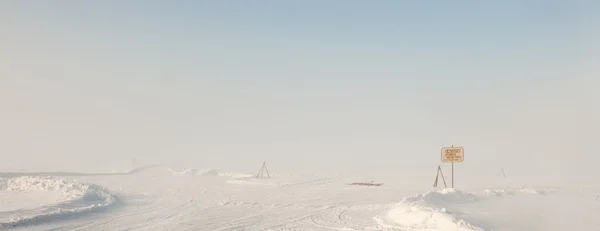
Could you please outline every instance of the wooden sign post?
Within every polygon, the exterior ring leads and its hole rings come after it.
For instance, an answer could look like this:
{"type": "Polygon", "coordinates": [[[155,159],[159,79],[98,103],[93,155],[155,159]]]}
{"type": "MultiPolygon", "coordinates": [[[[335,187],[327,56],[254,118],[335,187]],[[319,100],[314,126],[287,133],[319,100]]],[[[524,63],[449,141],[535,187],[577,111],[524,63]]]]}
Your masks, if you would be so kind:
{"type": "Polygon", "coordinates": [[[462,147],[457,147],[451,146],[453,147],[446,147],[442,148],[441,153],[441,161],[445,163],[451,163],[452,165],[452,188],[454,188],[454,163],[457,162],[463,162],[464,160],[464,148],[462,147]]]}

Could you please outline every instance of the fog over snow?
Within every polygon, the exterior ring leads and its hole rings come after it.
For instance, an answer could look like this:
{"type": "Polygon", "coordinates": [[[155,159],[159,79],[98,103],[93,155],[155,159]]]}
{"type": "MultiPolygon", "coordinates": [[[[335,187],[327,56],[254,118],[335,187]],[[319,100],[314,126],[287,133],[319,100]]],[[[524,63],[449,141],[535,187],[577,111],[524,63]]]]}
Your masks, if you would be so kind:
{"type": "Polygon", "coordinates": [[[600,211],[597,158],[600,117],[599,69],[600,53],[600,3],[585,2],[422,3],[337,1],[324,3],[315,1],[262,3],[113,1],[36,3],[8,0],[0,3],[0,113],[0,229],[69,230],[551,230],[592,230],[600,211]],[[437,167],[441,166],[447,184],[452,184],[451,164],[441,162],[441,147],[464,146],[464,162],[454,164],[454,188],[432,188],[437,167]],[[264,161],[272,178],[255,178],[264,161]],[[358,182],[382,183],[378,186],[351,185],[358,182]]]}

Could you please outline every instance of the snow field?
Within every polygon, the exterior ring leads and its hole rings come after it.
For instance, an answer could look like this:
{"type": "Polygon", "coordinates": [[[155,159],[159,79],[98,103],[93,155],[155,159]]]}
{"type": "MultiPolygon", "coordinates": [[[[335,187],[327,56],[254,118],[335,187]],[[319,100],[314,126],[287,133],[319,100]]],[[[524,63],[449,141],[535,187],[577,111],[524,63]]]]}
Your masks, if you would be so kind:
{"type": "Polygon", "coordinates": [[[155,167],[135,170],[120,174],[71,174],[67,176],[25,176],[0,179],[0,199],[14,202],[0,207],[3,228],[18,230],[264,230],[280,231],[299,230],[332,230],[473,231],[587,230],[600,224],[596,218],[599,210],[594,188],[535,188],[531,187],[463,190],[453,189],[412,189],[400,184],[386,184],[380,187],[369,187],[349,185],[350,181],[337,177],[286,175],[273,175],[271,179],[256,178],[251,174],[223,172],[217,170],[175,169],[163,167],[155,167]],[[16,206],[25,199],[13,200],[15,195],[25,195],[34,192],[40,197],[49,198],[36,205],[24,203],[16,206]]]}

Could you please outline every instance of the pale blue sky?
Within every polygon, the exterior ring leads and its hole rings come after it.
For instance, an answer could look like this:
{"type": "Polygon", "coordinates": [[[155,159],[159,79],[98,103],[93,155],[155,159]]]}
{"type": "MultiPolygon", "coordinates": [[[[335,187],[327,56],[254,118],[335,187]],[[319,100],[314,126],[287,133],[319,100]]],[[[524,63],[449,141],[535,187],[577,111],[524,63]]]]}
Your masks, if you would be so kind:
{"type": "Polygon", "coordinates": [[[1,1],[0,7],[0,156],[12,160],[1,165],[7,169],[74,170],[102,170],[127,167],[133,155],[143,163],[165,163],[190,167],[205,167],[254,172],[265,159],[279,172],[355,172],[368,169],[380,174],[395,174],[419,171],[431,175],[439,163],[439,149],[445,145],[464,145],[467,160],[460,164],[463,174],[495,174],[501,165],[515,174],[526,176],[537,175],[530,168],[547,169],[562,167],[557,176],[572,177],[585,172],[581,166],[592,166],[597,150],[600,102],[598,67],[600,32],[599,3],[592,1],[498,1],[494,3],[478,1],[326,1],[235,1],[1,1]]]}

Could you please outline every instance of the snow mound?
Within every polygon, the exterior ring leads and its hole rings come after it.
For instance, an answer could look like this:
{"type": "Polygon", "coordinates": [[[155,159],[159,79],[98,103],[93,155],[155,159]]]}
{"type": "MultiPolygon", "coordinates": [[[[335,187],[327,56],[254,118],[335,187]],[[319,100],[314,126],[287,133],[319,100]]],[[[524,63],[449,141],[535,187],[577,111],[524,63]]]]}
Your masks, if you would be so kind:
{"type": "Polygon", "coordinates": [[[237,178],[247,178],[254,177],[254,175],[252,174],[239,173],[231,172],[224,172],[214,169],[210,169],[208,170],[204,170],[198,171],[196,175],[205,176],[216,176],[220,177],[237,178]]]}
{"type": "Polygon", "coordinates": [[[196,175],[203,176],[221,176],[220,172],[218,170],[214,169],[208,169],[210,170],[197,171],[196,175]]]}
{"type": "MultiPolygon", "coordinates": [[[[527,188],[487,189],[477,193],[472,193],[450,188],[436,189],[409,197],[403,199],[390,210],[388,212],[385,219],[404,229],[415,230],[419,229],[434,230],[461,231],[479,231],[483,229],[472,224],[458,217],[452,212],[447,209],[448,206],[459,204],[466,204],[488,199],[495,197],[512,196],[518,193],[527,194],[545,195],[553,190],[546,190],[527,188]]],[[[381,223],[382,219],[378,217],[375,218],[381,223]]]]}
{"type": "Polygon", "coordinates": [[[173,175],[178,176],[210,176],[219,177],[240,178],[247,178],[255,176],[252,174],[237,173],[231,172],[223,172],[217,169],[204,169],[202,170],[190,168],[176,169],[170,168],[169,170],[173,175]]]}
{"type": "Polygon", "coordinates": [[[505,189],[486,189],[479,193],[481,198],[482,197],[494,197],[513,196],[519,194],[527,194],[542,195],[546,195],[555,192],[555,190],[553,189],[546,189],[524,188],[507,188],[505,189]]]}
{"type": "Polygon", "coordinates": [[[0,217],[0,227],[5,228],[23,226],[60,219],[75,215],[79,215],[100,210],[108,207],[116,203],[117,199],[105,189],[97,185],[87,184],[81,182],[47,176],[23,176],[12,178],[0,178],[0,190],[16,192],[51,191],[58,191],[66,195],[66,200],[58,203],[32,209],[22,209],[9,211],[7,216],[0,217]]]}
{"type": "Polygon", "coordinates": [[[457,231],[465,231],[484,230],[480,228],[454,216],[450,213],[448,213],[444,205],[452,203],[455,204],[462,204],[475,202],[479,199],[475,194],[449,188],[438,190],[434,190],[414,196],[405,198],[394,208],[388,211],[387,216],[388,220],[405,229],[419,229],[434,230],[457,231]]]}
{"type": "Polygon", "coordinates": [[[197,174],[199,170],[195,169],[183,168],[185,169],[175,169],[169,168],[169,171],[175,176],[192,176],[197,174]]]}
{"type": "Polygon", "coordinates": [[[229,177],[233,179],[238,179],[251,178],[256,176],[254,174],[244,173],[226,172],[222,172],[218,175],[225,177],[229,177]]]}
{"type": "Polygon", "coordinates": [[[404,198],[401,202],[407,203],[422,202],[431,205],[441,205],[449,203],[460,204],[477,202],[476,201],[489,199],[493,197],[513,196],[519,194],[524,194],[547,195],[555,190],[550,189],[544,190],[545,189],[523,188],[510,188],[492,189],[488,189],[478,192],[472,193],[450,188],[446,188],[442,189],[435,189],[424,193],[418,194],[416,196],[404,198]]]}
{"type": "Polygon", "coordinates": [[[518,189],[518,192],[530,194],[545,195],[546,195],[555,191],[554,189],[550,189],[544,190],[540,189],[526,188],[520,188],[522,189],[518,189]]]}
{"type": "Polygon", "coordinates": [[[483,196],[492,197],[490,196],[498,197],[507,196],[511,196],[515,195],[515,194],[514,190],[500,189],[485,189],[484,191],[480,193],[483,196]]]}
{"type": "Polygon", "coordinates": [[[428,207],[415,205],[408,205],[404,204],[388,211],[387,217],[396,224],[405,229],[414,230],[433,230],[456,231],[481,231],[482,229],[466,222],[465,220],[459,219],[448,213],[443,209],[436,210],[436,209],[428,207]]]}
{"type": "Polygon", "coordinates": [[[420,202],[422,201],[428,204],[433,204],[433,205],[437,204],[450,203],[470,203],[478,200],[478,197],[474,194],[454,189],[450,188],[444,188],[446,189],[436,190],[430,191],[425,193],[403,199],[403,203],[409,203],[420,202]]]}

